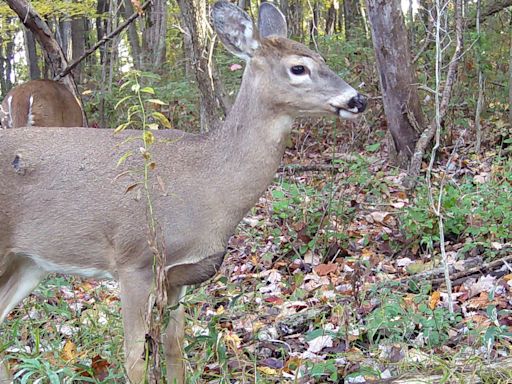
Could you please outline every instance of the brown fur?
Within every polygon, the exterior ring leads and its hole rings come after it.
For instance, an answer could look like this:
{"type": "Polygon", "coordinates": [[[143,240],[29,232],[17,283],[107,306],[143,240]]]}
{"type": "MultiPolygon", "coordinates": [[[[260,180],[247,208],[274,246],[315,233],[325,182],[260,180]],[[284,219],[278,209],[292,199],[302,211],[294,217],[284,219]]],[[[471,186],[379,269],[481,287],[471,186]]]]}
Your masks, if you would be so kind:
{"type": "Polygon", "coordinates": [[[79,127],[84,126],[81,108],[74,96],[65,86],[57,82],[50,80],[32,80],[14,88],[7,94],[2,103],[3,116],[1,125],[5,128],[16,128],[25,126],[62,127],[79,127]],[[32,96],[32,105],[30,105],[30,99],[32,96]]]}

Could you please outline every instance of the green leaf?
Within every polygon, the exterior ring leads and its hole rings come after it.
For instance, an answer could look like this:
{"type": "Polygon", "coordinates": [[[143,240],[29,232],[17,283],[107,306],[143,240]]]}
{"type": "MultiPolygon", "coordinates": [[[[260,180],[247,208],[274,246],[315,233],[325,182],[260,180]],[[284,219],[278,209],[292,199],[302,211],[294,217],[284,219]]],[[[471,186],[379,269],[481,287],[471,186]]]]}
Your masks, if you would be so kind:
{"type": "Polygon", "coordinates": [[[158,99],[148,99],[147,101],[154,104],[165,106],[168,104],[158,99]]]}
{"type": "Polygon", "coordinates": [[[121,132],[131,125],[131,122],[126,122],[128,123],[123,123],[119,125],[119,126],[115,128],[114,133],[118,133],[121,132]]]}
{"type": "Polygon", "coordinates": [[[144,136],[143,138],[146,145],[151,145],[154,143],[155,139],[155,138],[152,132],[148,131],[146,131],[144,132],[144,136]]]}
{"type": "Polygon", "coordinates": [[[380,148],[380,143],[375,143],[366,146],[366,150],[370,152],[375,152],[379,150],[380,148]]]}
{"type": "Polygon", "coordinates": [[[122,165],[127,159],[133,155],[133,153],[134,152],[130,151],[126,153],[118,160],[117,165],[118,166],[122,165]]]}
{"type": "Polygon", "coordinates": [[[154,96],[155,92],[154,89],[151,87],[145,87],[141,89],[140,88],[140,92],[144,93],[153,94],[154,96]]]}
{"type": "Polygon", "coordinates": [[[125,103],[125,101],[126,101],[132,97],[131,95],[127,96],[126,96],[121,99],[115,104],[114,109],[115,110],[117,110],[120,105],[125,103]]]}
{"type": "Polygon", "coordinates": [[[172,128],[172,126],[170,122],[167,118],[166,116],[159,112],[156,111],[151,114],[152,118],[153,117],[157,120],[166,128],[172,128]]]}

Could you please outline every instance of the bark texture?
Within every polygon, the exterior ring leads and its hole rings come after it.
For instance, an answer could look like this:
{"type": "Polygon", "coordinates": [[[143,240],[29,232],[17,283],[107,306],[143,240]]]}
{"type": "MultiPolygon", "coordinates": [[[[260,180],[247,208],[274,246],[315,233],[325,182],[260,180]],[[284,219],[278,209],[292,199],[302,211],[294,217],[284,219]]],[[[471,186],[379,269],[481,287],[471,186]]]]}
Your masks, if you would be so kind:
{"type": "MultiPolygon", "coordinates": [[[[130,23],[128,27],[128,38],[129,42],[134,65],[136,69],[142,69],[142,54],[141,45],[137,29],[137,24],[134,20],[134,22],[130,23]]],[[[130,16],[134,14],[134,9],[131,0],[124,0],[122,10],[121,8],[122,15],[125,20],[128,20],[130,16]]]]}
{"type": "Polygon", "coordinates": [[[384,107],[388,128],[392,136],[397,156],[395,160],[399,166],[406,168],[409,161],[413,154],[417,138],[419,134],[418,130],[424,128],[424,120],[420,105],[418,94],[415,85],[416,81],[411,61],[407,36],[407,31],[404,23],[400,0],[367,0],[368,13],[370,21],[374,48],[376,56],[384,107]]]}
{"type": "Polygon", "coordinates": [[[223,100],[221,87],[217,80],[217,75],[213,63],[210,59],[210,49],[208,35],[207,24],[206,0],[178,0],[178,4],[180,8],[183,24],[186,28],[185,32],[188,36],[190,45],[187,53],[190,63],[190,67],[193,73],[200,92],[200,105],[201,131],[207,131],[217,125],[220,120],[226,113],[227,108],[225,101],[223,100]]]}
{"type": "MultiPolygon", "coordinates": [[[[488,4],[483,5],[481,10],[480,19],[481,23],[487,18],[499,12],[508,7],[512,6],[512,0],[493,0],[486,3],[488,4]]],[[[467,21],[465,27],[468,28],[476,28],[476,18],[472,18],[467,21]]]]}
{"type": "Polygon", "coordinates": [[[38,64],[38,60],[36,48],[36,42],[32,33],[30,30],[25,29],[24,32],[25,46],[27,63],[29,68],[29,75],[31,80],[37,79],[41,78],[41,74],[40,69],[38,64]]]}
{"type": "Polygon", "coordinates": [[[146,12],[145,19],[145,25],[143,33],[143,51],[145,55],[145,59],[143,65],[146,70],[154,71],[160,73],[166,57],[165,40],[167,28],[167,4],[165,0],[153,0],[152,5],[146,12]]]}
{"type": "MultiPolygon", "coordinates": [[[[72,60],[76,60],[78,58],[83,54],[85,50],[86,33],[86,20],[82,17],[74,17],[71,22],[71,40],[72,44],[71,55],[72,60]]],[[[75,78],[80,84],[82,76],[81,66],[77,66],[73,72],[75,78]]]]}

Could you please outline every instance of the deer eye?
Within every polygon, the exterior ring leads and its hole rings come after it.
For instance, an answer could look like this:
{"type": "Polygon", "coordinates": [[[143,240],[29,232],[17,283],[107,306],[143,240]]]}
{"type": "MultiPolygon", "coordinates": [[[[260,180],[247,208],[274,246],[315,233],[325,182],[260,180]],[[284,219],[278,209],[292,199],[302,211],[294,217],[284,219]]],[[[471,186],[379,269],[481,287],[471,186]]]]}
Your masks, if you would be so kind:
{"type": "Polygon", "coordinates": [[[305,66],[299,65],[295,65],[297,66],[292,66],[290,70],[292,74],[297,75],[302,75],[306,73],[306,69],[305,66]]]}

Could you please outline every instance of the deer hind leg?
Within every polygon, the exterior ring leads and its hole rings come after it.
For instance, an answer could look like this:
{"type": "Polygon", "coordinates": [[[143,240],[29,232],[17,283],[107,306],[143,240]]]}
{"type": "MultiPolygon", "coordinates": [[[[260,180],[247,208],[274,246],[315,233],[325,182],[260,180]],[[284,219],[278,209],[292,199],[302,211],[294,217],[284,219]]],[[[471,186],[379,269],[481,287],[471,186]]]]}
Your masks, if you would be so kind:
{"type": "Polygon", "coordinates": [[[162,335],[162,339],[165,353],[167,370],[167,380],[168,384],[181,384],[185,382],[185,373],[183,348],[184,336],[184,307],[179,302],[185,292],[186,287],[168,287],[168,306],[177,308],[171,310],[170,315],[169,323],[165,331],[162,335]]]}
{"type": "Polygon", "coordinates": [[[142,269],[131,271],[119,271],[119,280],[121,291],[121,300],[124,331],[125,367],[128,378],[131,384],[140,384],[145,382],[147,367],[145,356],[145,342],[146,330],[145,315],[147,311],[148,300],[153,281],[153,277],[150,267],[149,270],[142,269]]]}
{"type": "MultiPolygon", "coordinates": [[[[25,257],[18,256],[11,253],[0,259],[0,325],[9,312],[38,285],[47,273],[31,260],[25,257]]],[[[3,363],[0,355],[0,384],[12,383],[7,367],[3,363]]]]}

